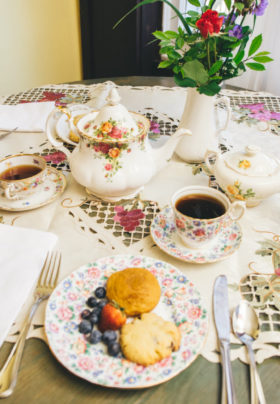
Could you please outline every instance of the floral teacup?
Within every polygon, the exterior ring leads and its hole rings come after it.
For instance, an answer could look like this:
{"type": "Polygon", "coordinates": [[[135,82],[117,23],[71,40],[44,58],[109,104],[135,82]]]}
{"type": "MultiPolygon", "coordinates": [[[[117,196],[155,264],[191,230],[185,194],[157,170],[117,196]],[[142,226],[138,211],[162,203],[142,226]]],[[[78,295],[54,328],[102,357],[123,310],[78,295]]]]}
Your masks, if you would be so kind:
{"type": "Polygon", "coordinates": [[[37,186],[43,183],[47,174],[47,169],[46,161],[40,156],[29,154],[19,154],[5,158],[0,161],[0,193],[8,199],[12,200],[23,199],[33,194],[37,191],[37,186]]]}
{"type": "Polygon", "coordinates": [[[188,186],[177,191],[173,196],[171,202],[174,213],[174,217],[177,231],[183,243],[192,248],[196,248],[203,247],[215,238],[223,228],[229,226],[235,221],[241,218],[245,211],[245,202],[237,202],[231,203],[225,194],[215,189],[204,186],[188,186]]]}

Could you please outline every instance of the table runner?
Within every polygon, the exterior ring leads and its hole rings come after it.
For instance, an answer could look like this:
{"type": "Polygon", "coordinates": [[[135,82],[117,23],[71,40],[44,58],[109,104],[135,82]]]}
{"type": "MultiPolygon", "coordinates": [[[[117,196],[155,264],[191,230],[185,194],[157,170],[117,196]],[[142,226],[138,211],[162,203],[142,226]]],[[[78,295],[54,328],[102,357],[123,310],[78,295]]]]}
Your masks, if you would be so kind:
{"type": "MultiPolygon", "coordinates": [[[[182,262],[161,251],[154,243],[149,232],[149,227],[154,217],[164,206],[168,205],[172,194],[180,187],[193,184],[217,186],[214,176],[209,178],[201,164],[187,164],[174,156],[165,168],[160,171],[144,188],[138,198],[115,204],[99,201],[89,197],[83,188],[72,177],[65,156],[51,146],[44,133],[13,133],[1,142],[0,157],[21,152],[43,154],[48,164],[62,171],[67,176],[67,187],[62,197],[51,204],[38,209],[25,212],[12,212],[0,211],[0,219],[2,223],[50,231],[58,235],[59,239],[58,247],[62,252],[63,259],[60,280],[82,265],[107,255],[124,254],[141,254],[168,262],[182,271],[188,278],[192,280],[200,291],[209,314],[209,332],[201,354],[210,362],[218,362],[220,358],[212,311],[212,293],[214,280],[220,274],[226,274],[228,279],[230,307],[233,309],[242,296],[253,302],[258,311],[261,322],[261,333],[259,339],[255,342],[256,358],[259,363],[268,357],[280,355],[280,298],[274,287],[278,277],[273,275],[279,271],[278,251],[280,247],[279,229],[280,219],[279,211],[280,195],[276,194],[266,200],[256,207],[248,209],[241,222],[243,237],[239,250],[224,261],[201,265],[182,262]],[[130,210],[142,209],[144,216],[134,231],[127,231],[118,220],[117,214],[118,209],[130,210]]],[[[280,98],[265,93],[241,92],[223,90],[221,94],[229,96],[233,110],[233,115],[229,128],[220,134],[220,147],[222,151],[242,148],[246,144],[260,145],[264,152],[272,153],[280,159],[280,98]]],[[[129,110],[145,114],[152,122],[150,137],[153,147],[160,145],[175,131],[182,113],[186,96],[186,88],[116,86],[124,104],[129,110]]],[[[59,105],[64,105],[70,102],[88,103],[99,108],[105,101],[105,97],[113,83],[106,83],[88,86],[80,85],[51,85],[35,88],[25,92],[1,98],[2,103],[13,105],[22,102],[41,102],[53,100],[59,105]]],[[[45,338],[43,326],[45,307],[43,303],[35,316],[29,337],[45,338]]],[[[247,363],[246,351],[232,333],[231,338],[232,345],[231,354],[232,360],[238,358],[247,363]]],[[[24,317],[23,312],[13,325],[8,340],[14,342],[24,317]]],[[[218,109],[219,119],[223,120],[224,110],[218,109]]]]}

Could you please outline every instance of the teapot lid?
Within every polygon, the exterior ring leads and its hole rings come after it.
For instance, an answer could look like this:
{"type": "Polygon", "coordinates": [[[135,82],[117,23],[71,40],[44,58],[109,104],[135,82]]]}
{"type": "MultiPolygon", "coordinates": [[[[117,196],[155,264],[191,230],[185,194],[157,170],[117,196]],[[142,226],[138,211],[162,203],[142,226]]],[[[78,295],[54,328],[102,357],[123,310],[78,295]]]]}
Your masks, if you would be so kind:
{"type": "Polygon", "coordinates": [[[84,134],[91,138],[95,138],[99,141],[121,141],[133,140],[143,133],[144,126],[142,122],[137,122],[133,115],[137,116],[137,114],[129,113],[127,109],[120,103],[121,99],[116,89],[117,88],[112,88],[109,93],[108,97],[105,99],[109,102],[98,111],[88,114],[78,122],[77,128],[84,134]]]}
{"type": "Polygon", "coordinates": [[[279,168],[279,164],[276,159],[265,154],[261,152],[261,150],[258,146],[252,145],[247,145],[244,152],[238,152],[230,153],[225,156],[225,163],[227,166],[240,174],[252,177],[264,177],[274,175],[279,168]]]}

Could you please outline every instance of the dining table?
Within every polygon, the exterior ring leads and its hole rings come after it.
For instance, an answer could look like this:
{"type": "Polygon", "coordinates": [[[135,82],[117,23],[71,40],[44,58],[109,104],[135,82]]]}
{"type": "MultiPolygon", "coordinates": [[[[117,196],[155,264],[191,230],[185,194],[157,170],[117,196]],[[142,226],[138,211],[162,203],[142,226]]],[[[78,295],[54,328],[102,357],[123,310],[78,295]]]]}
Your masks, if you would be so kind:
{"type": "MultiPolygon", "coordinates": [[[[51,144],[44,129],[27,131],[16,129],[0,140],[0,158],[20,153],[42,155],[52,171],[63,174],[65,186],[59,188],[53,199],[32,203],[15,202],[8,204],[0,199],[0,224],[54,233],[58,239],[56,247],[62,252],[62,262],[59,278],[60,288],[72,279],[77,270],[88,265],[101,271],[118,257],[136,264],[145,256],[161,268],[167,267],[180,273],[175,299],[189,299],[188,294],[198,294],[191,313],[194,330],[183,330],[189,335],[186,344],[191,348],[183,353],[184,363],[173,375],[165,361],[161,370],[159,366],[150,374],[145,368],[142,383],[134,385],[137,373],[143,372],[141,367],[129,368],[122,361],[117,369],[113,358],[103,380],[100,375],[103,371],[100,361],[96,373],[90,371],[96,365],[92,347],[68,346],[74,352],[62,352],[67,336],[79,331],[66,330],[64,342],[51,337],[60,324],[45,323],[45,310],[50,317],[50,304],[43,301],[34,317],[25,346],[16,386],[12,395],[3,399],[8,404],[90,403],[103,404],[119,403],[126,404],[169,404],[176,401],[177,404],[215,404],[221,402],[222,370],[220,352],[213,314],[213,284],[220,274],[227,275],[230,313],[242,298],[250,301],[256,309],[260,324],[260,334],[253,346],[267,404],[279,404],[278,374],[280,367],[280,293],[276,285],[279,276],[280,250],[280,194],[276,191],[257,206],[248,208],[239,222],[237,233],[218,255],[193,252],[184,255],[183,247],[168,249],[160,245],[159,238],[163,236],[163,227],[152,231],[161,212],[169,208],[172,195],[180,188],[190,185],[199,185],[219,188],[216,178],[207,169],[204,162],[190,163],[183,160],[174,153],[169,162],[146,184],[140,194],[133,198],[114,202],[108,202],[87,193],[84,187],[73,178],[66,155],[51,144]],[[141,211],[139,218],[129,226],[121,221],[119,212],[141,211]],[[84,348],[89,353],[80,370],[74,362],[84,348]],[[56,349],[55,343],[61,344],[60,351],[56,349]]],[[[86,104],[93,109],[101,109],[111,88],[116,86],[123,105],[129,110],[145,115],[150,120],[149,141],[154,149],[163,145],[178,128],[188,89],[176,87],[172,77],[127,76],[94,79],[60,84],[48,84],[13,94],[0,97],[0,104],[14,106],[20,105],[52,103],[57,112],[55,125],[58,136],[71,153],[76,146],[68,139],[69,131],[62,109],[73,103],[86,104]]],[[[219,133],[219,147],[221,153],[244,149],[245,145],[257,145],[265,152],[280,160],[280,96],[272,94],[225,86],[219,95],[229,97],[232,112],[229,126],[219,133]]],[[[247,350],[231,331],[230,342],[233,378],[238,404],[250,403],[250,378],[247,350]]],[[[23,323],[25,305],[15,320],[0,349],[0,368],[4,364],[19,334],[23,323]]],[[[217,125],[226,115],[221,104],[217,109],[217,125]]],[[[168,280],[163,280],[165,289],[168,280]]]]}

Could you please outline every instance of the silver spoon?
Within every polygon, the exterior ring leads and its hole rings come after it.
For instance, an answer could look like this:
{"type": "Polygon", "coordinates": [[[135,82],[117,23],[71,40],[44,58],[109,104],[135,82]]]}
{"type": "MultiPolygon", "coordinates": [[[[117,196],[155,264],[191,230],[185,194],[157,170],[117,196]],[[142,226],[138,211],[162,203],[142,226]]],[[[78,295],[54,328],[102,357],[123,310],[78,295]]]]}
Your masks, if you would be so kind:
{"type": "Polygon", "coordinates": [[[241,342],[245,344],[247,348],[249,356],[251,377],[251,403],[259,402],[261,404],[266,404],[266,402],[260,378],[258,373],[256,364],[254,356],[254,352],[252,346],[254,340],[258,337],[259,333],[259,323],[257,315],[255,311],[248,301],[242,300],[236,308],[233,314],[233,328],[235,335],[239,338],[241,342]],[[255,391],[257,392],[258,400],[255,400],[255,391]]]}

